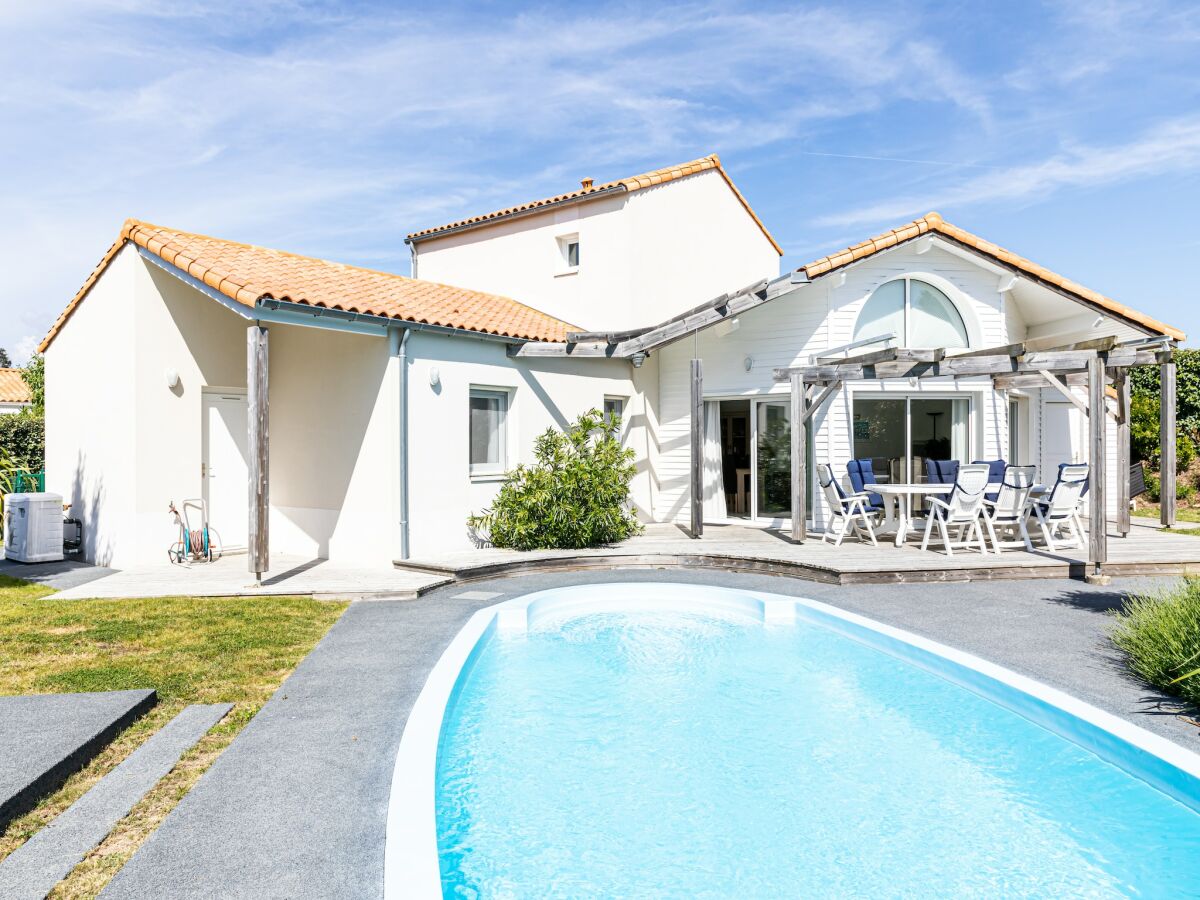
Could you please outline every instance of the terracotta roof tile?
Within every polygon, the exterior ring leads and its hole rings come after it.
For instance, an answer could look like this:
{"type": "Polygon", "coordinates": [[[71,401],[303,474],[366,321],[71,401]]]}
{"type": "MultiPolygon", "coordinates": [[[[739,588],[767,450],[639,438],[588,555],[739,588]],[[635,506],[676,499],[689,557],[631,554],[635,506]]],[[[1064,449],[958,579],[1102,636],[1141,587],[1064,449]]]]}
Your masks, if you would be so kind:
{"type": "Polygon", "coordinates": [[[521,204],[411,233],[406,237],[410,243],[447,232],[476,227],[549,206],[578,202],[614,192],[632,192],[666,183],[705,171],[717,170],[738,200],[779,254],[783,256],[783,251],[728,175],[715,153],[700,159],[597,185],[591,184],[578,190],[521,204]]]}
{"type": "Polygon", "coordinates": [[[33,400],[28,386],[22,376],[22,370],[15,368],[0,368],[0,402],[7,403],[29,403],[33,400]]]}
{"type": "Polygon", "coordinates": [[[568,331],[579,329],[510,298],[284,252],[165,228],[130,218],[123,227],[118,241],[110,248],[50,330],[39,349],[43,352],[122,246],[131,241],[240,304],[253,308],[260,299],[271,299],[528,340],[564,342],[568,331]]]}
{"type": "Polygon", "coordinates": [[[1187,337],[1183,332],[1053,272],[1029,260],[947,222],[935,211],[921,218],[800,267],[796,271],[802,271],[811,279],[824,275],[881,251],[929,233],[942,235],[1093,305],[1109,311],[1119,317],[1180,341],[1187,337]]]}

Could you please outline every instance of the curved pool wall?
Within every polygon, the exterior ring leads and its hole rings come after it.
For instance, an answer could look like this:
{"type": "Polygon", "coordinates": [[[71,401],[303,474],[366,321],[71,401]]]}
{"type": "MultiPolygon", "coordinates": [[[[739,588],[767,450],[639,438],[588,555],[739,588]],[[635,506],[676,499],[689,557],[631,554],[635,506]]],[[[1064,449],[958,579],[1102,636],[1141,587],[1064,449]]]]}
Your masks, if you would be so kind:
{"type": "Polygon", "coordinates": [[[595,612],[673,611],[743,617],[767,624],[788,624],[804,621],[831,629],[844,636],[934,674],[1006,708],[1081,747],[1200,813],[1200,756],[1131,723],[1058,690],[962,651],[813,600],[736,589],[676,584],[638,583],[578,585],[533,593],[476,612],[447,647],[432,670],[408,718],[395,763],[388,814],[385,859],[385,897],[441,897],[442,883],[437,838],[436,796],[437,758],[446,714],[452,707],[476,658],[496,632],[525,632],[545,617],[563,619],[595,612]]]}

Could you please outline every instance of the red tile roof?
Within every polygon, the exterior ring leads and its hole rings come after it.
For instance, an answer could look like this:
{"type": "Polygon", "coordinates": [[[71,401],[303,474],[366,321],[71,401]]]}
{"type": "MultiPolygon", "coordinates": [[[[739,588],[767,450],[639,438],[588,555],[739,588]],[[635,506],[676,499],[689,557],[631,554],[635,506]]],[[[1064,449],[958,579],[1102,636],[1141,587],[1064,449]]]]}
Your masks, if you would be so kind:
{"type": "Polygon", "coordinates": [[[125,223],[118,238],[54,324],[39,348],[43,352],[124,244],[132,242],[240,304],[253,308],[259,300],[271,299],[521,339],[562,342],[575,327],[510,298],[171,229],[131,219],[125,223]]]}
{"type": "Polygon", "coordinates": [[[32,396],[29,388],[22,376],[22,370],[15,368],[0,368],[0,403],[32,403],[32,396]]]}
{"type": "Polygon", "coordinates": [[[728,175],[715,153],[700,159],[638,175],[597,185],[585,178],[582,189],[550,197],[536,200],[411,233],[407,237],[407,242],[417,242],[451,231],[459,231],[488,224],[545,207],[584,201],[615,192],[632,192],[672,181],[705,171],[716,170],[777,252],[782,255],[783,251],[728,175]]]}

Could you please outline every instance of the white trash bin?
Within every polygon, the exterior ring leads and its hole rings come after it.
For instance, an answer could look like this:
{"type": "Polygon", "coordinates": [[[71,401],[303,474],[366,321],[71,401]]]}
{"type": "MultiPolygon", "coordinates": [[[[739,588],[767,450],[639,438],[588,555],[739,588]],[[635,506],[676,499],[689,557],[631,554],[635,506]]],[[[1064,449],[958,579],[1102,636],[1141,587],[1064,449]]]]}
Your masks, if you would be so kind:
{"type": "Polygon", "coordinates": [[[29,563],[63,560],[63,512],[61,495],[49,493],[17,493],[4,496],[4,552],[7,560],[29,563]]]}

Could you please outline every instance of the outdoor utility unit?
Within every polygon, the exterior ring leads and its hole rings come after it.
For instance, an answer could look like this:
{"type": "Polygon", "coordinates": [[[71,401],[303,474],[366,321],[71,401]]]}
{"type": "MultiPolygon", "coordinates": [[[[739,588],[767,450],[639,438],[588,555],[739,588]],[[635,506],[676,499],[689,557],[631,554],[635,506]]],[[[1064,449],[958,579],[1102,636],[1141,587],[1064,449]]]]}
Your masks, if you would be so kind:
{"type": "Polygon", "coordinates": [[[4,547],[6,559],[27,563],[63,560],[63,519],[62,496],[50,493],[18,493],[4,496],[4,547]]]}

